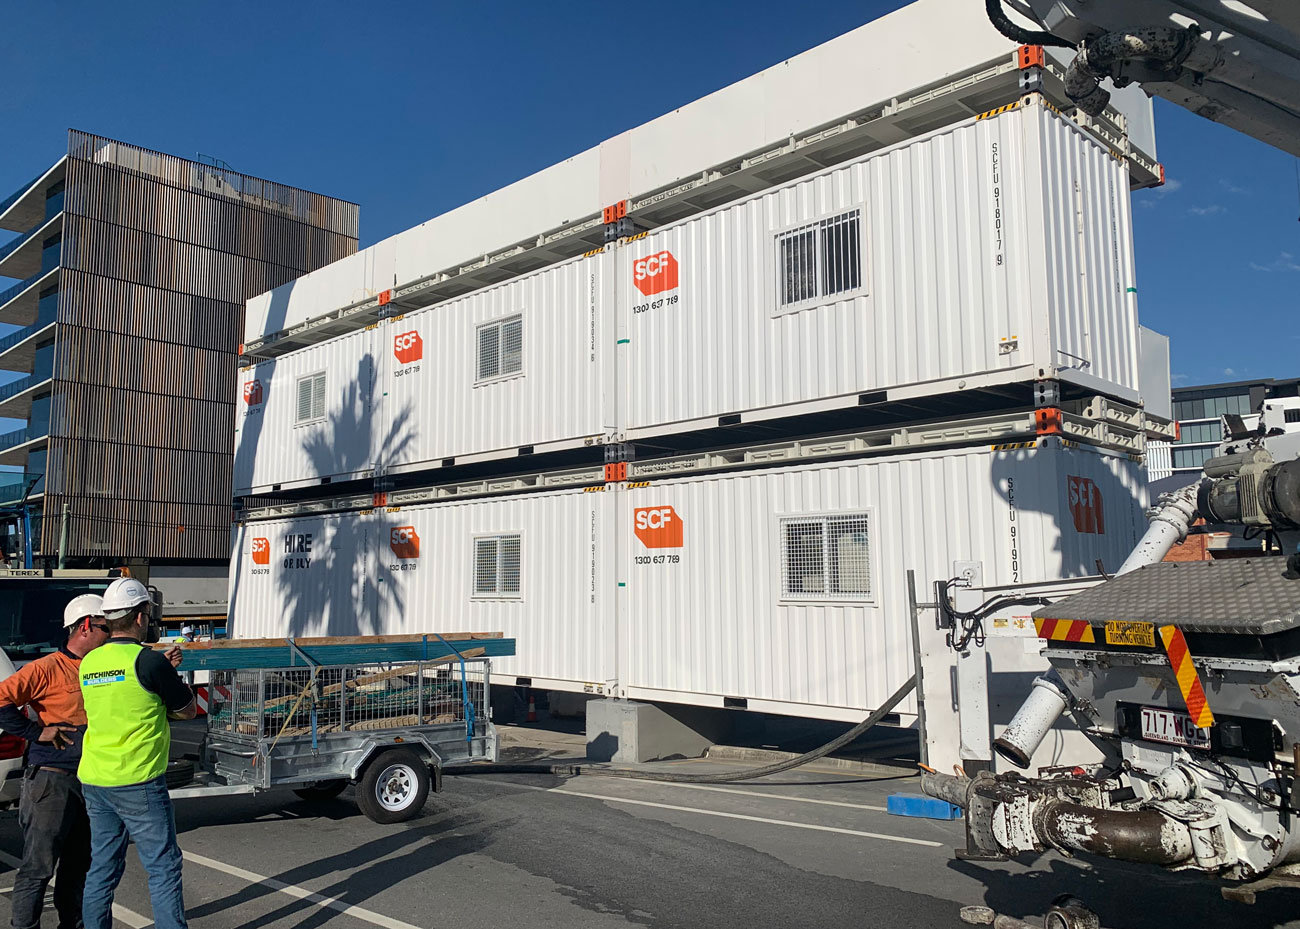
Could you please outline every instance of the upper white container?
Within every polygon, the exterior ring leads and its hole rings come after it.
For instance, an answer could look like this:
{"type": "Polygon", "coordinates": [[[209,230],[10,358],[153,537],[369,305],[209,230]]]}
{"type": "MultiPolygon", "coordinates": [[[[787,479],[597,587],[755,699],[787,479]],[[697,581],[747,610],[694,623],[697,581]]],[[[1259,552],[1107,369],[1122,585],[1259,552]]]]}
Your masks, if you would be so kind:
{"type": "Polygon", "coordinates": [[[244,372],[244,391],[262,399],[242,406],[234,469],[235,494],[261,493],[371,473],[391,473],[623,439],[634,440],[717,426],[723,416],[749,421],[857,406],[861,398],[897,400],[1055,378],[1133,402],[1143,396],[1126,169],[1103,146],[1032,97],[997,116],[971,120],[633,239],[629,242],[282,356],[244,372]],[[322,377],[329,415],[302,421],[301,378],[322,377]]]}
{"type": "MultiPolygon", "coordinates": [[[[594,493],[562,490],[246,524],[235,529],[229,624],[234,637],[498,630],[519,640],[517,656],[494,663],[494,681],[528,677],[534,686],[712,706],[741,697],[752,710],[857,721],[907,679],[913,665],[905,572],[913,569],[924,600],[931,582],[954,576],[956,561],[981,562],[985,584],[1013,584],[1093,574],[1098,560],[1109,570],[1121,563],[1144,529],[1145,482],[1140,466],[1127,458],[1045,439],[1034,449],[975,448],[689,477],[594,493]]],[[[1029,623],[1025,671],[1041,667],[1029,623]]]]}
{"type": "Polygon", "coordinates": [[[607,261],[577,259],[253,366],[242,373],[242,400],[237,409],[233,492],[241,494],[282,490],[359,477],[518,455],[523,448],[540,454],[558,447],[602,442],[614,429],[612,302],[607,291],[607,261]],[[314,387],[322,394],[317,408],[301,402],[314,387]]]}
{"type": "MultiPolygon", "coordinates": [[[[627,131],[585,151],[249,301],[245,329],[247,340],[285,329],[394,287],[480,260],[486,254],[531,240],[586,217],[598,219],[603,207],[660,192],[753,155],[765,155],[794,138],[841,126],[852,115],[885,112],[923,91],[977,76],[1010,60],[1017,46],[990,26],[982,5],[970,0],[921,0],[627,131]]],[[[1111,104],[1122,112],[1131,144],[1152,160],[1156,154],[1150,102],[1136,85],[1114,93],[1111,104]]],[[[890,141],[915,134],[903,124],[888,127],[890,141]]]]}
{"type": "Polygon", "coordinates": [[[889,399],[946,393],[1044,377],[1058,378],[1133,401],[1140,400],[1137,320],[1128,184],[1124,167],[1095,140],[1033,98],[1002,115],[964,123],[652,233],[618,250],[619,310],[625,327],[622,432],[632,438],[716,425],[716,416],[740,413],[745,421],[857,403],[859,394],[887,391],[889,399]]]}

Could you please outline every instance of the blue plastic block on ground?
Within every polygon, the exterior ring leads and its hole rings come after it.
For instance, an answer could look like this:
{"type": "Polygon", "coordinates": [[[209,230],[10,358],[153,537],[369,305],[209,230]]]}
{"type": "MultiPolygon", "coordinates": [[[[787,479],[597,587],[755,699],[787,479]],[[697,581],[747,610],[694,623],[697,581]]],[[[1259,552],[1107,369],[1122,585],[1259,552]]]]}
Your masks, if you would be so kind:
{"type": "Polygon", "coordinates": [[[893,794],[888,797],[887,810],[889,814],[895,815],[942,820],[959,820],[963,814],[962,809],[945,801],[923,795],[911,794],[893,794]]]}

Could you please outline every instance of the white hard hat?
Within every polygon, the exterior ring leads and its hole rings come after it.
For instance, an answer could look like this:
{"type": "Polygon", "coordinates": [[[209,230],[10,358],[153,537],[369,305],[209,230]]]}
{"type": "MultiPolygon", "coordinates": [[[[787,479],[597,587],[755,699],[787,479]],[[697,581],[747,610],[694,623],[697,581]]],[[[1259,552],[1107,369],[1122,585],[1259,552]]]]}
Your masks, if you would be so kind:
{"type": "Polygon", "coordinates": [[[136,579],[128,577],[115,579],[108,587],[103,595],[103,608],[105,617],[111,620],[119,619],[125,616],[133,609],[144,603],[151,603],[152,599],[145,585],[136,579]]]}
{"type": "Polygon", "coordinates": [[[183,625],[180,631],[182,635],[188,636],[193,634],[195,629],[190,625],[183,625]]]}
{"type": "Polygon", "coordinates": [[[70,627],[87,617],[103,617],[102,599],[99,595],[91,594],[83,594],[72,599],[66,606],[64,612],[64,627],[70,627]]]}

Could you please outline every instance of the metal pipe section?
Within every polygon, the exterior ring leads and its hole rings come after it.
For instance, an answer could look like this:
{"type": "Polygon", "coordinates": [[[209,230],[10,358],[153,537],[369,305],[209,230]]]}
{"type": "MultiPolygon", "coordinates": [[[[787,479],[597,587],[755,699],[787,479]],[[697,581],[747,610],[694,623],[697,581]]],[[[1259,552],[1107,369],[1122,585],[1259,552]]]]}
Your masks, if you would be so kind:
{"type": "Polygon", "coordinates": [[[921,778],[921,784],[922,792],[929,796],[939,799],[961,808],[966,808],[968,802],[967,791],[972,781],[967,778],[936,772],[923,772],[921,778]]]}
{"type": "Polygon", "coordinates": [[[1047,673],[1035,679],[1030,694],[1004,731],[993,743],[994,751],[1021,769],[1027,769],[1030,765],[1030,760],[1050,730],[1066,709],[1068,699],[1064,684],[1055,669],[1050,669],[1047,673]]]}
{"type": "Polygon", "coordinates": [[[1160,562],[1174,545],[1186,538],[1188,530],[1197,517],[1197,498],[1200,485],[1199,481],[1160,497],[1160,507],[1151,518],[1150,527],[1115,574],[1122,575],[1141,567],[1160,562]]]}
{"type": "Polygon", "coordinates": [[[1090,853],[1114,859],[1167,867],[1193,858],[1192,838],[1187,827],[1155,810],[1104,810],[1060,800],[1047,800],[1033,814],[1033,827],[1036,834],[1058,850],[1090,853]]]}

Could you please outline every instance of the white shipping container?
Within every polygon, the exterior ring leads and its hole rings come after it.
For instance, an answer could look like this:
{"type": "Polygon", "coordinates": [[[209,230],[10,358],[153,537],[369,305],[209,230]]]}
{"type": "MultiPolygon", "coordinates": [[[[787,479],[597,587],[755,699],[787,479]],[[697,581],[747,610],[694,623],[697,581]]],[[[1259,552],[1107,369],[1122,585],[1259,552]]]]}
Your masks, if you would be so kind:
{"type": "Polygon", "coordinates": [[[603,441],[613,427],[612,351],[601,350],[612,340],[603,260],[577,259],[264,362],[244,372],[237,427],[233,485],[236,495],[317,485],[320,481],[438,467],[451,458],[462,464],[481,458],[514,457],[527,445],[536,452],[603,441]],[[323,392],[323,418],[314,418],[299,405],[298,385],[303,377],[313,377],[323,392]]]}
{"type": "Polygon", "coordinates": [[[972,120],[741,202],[654,231],[618,251],[620,310],[626,328],[623,431],[630,439],[716,424],[715,417],[740,413],[744,421],[854,404],[860,394],[887,390],[891,398],[938,394],[1051,376],[1136,402],[1140,398],[1131,223],[1126,169],[1095,140],[1041,104],[1031,102],[995,118],[972,120]]]}
{"type": "MultiPolygon", "coordinates": [[[[742,697],[750,709],[830,719],[859,719],[907,679],[913,665],[905,572],[914,570],[922,599],[932,581],[953,576],[955,561],[978,561],[988,585],[1082,576],[1119,565],[1144,529],[1145,486],[1140,467],[1129,458],[1045,439],[1038,448],[974,448],[688,477],[627,489],[612,485],[602,492],[561,491],[434,503],[385,511],[249,523],[236,528],[230,625],[234,637],[498,630],[518,640],[518,656],[495,664],[502,681],[525,676],[537,686],[711,706],[742,697]]],[[[1025,651],[1025,664],[1037,669],[1037,649],[1025,651]]]]}
{"type": "Polygon", "coordinates": [[[556,266],[294,353],[253,369],[244,387],[270,373],[262,417],[285,427],[242,432],[237,447],[234,484],[237,495],[313,484],[363,463],[381,474],[519,454],[621,439],[634,440],[717,426],[722,415],[748,421],[855,407],[864,394],[896,400],[1054,378],[1135,402],[1142,396],[1126,169],[1101,144],[1030,97],[999,115],[966,122],[638,237],[622,246],[556,266]],[[298,397],[289,379],[326,369],[330,402],[342,415],[335,456],[280,446],[316,442],[316,431],[291,427],[298,397]],[[372,421],[353,421],[363,408],[372,421]]]}
{"type": "Polygon", "coordinates": [[[241,396],[236,406],[233,481],[235,495],[257,488],[266,491],[283,484],[284,489],[329,480],[369,477],[374,471],[376,449],[384,448],[383,424],[373,405],[374,386],[381,361],[377,357],[371,331],[365,329],[313,346],[310,350],[288,354],[244,370],[239,378],[241,396]]]}
{"type": "MultiPolygon", "coordinates": [[[[381,290],[450,270],[600,212],[605,206],[667,190],[754,156],[768,156],[792,139],[841,130],[849,119],[902,107],[901,119],[881,129],[891,138],[902,138],[917,121],[928,126],[935,114],[909,121],[908,102],[924,108],[926,93],[947,91],[949,83],[969,85],[1012,59],[1018,45],[992,28],[982,5],[970,0],[920,0],[609,139],[593,147],[249,301],[244,332],[250,341],[377,295],[381,290]]],[[[1156,155],[1151,102],[1137,85],[1113,91],[1111,104],[1122,113],[1131,145],[1152,160],[1156,155]]],[[[1056,68],[1063,72],[1073,54],[1065,50],[1047,49],[1056,68]]],[[[942,112],[963,106],[952,99],[942,112]]]]}

